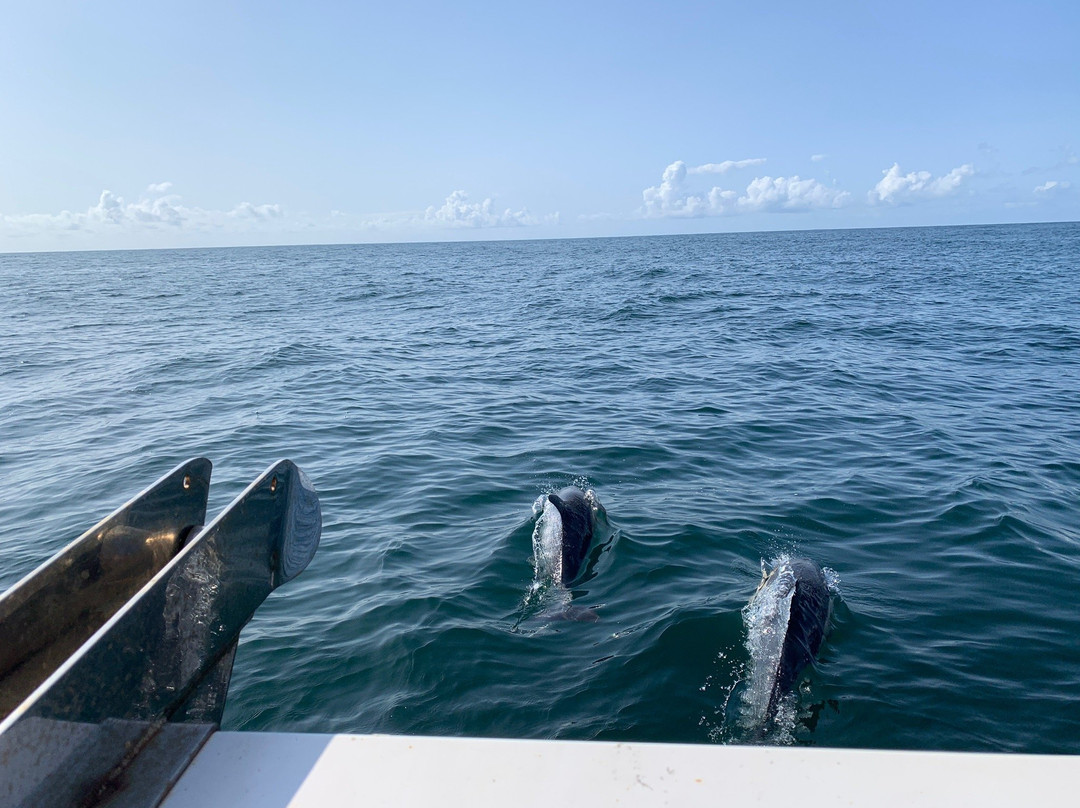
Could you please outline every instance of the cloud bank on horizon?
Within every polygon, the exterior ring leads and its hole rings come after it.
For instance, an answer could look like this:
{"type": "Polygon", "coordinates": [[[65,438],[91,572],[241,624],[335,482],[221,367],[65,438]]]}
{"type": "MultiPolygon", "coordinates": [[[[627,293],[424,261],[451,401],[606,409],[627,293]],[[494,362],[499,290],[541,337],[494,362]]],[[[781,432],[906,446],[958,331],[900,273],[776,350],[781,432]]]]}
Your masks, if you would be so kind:
{"type": "Polygon", "coordinates": [[[441,206],[429,205],[425,210],[357,216],[335,210],[323,217],[289,213],[282,204],[256,204],[244,201],[227,210],[206,209],[185,204],[170,182],[151,183],[133,202],[108,190],[103,190],[95,203],[83,211],[13,215],[0,214],[0,238],[7,238],[15,247],[20,239],[32,241],[39,236],[66,236],[80,245],[93,243],[94,239],[122,236],[185,235],[269,235],[277,230],[333,233],[339,231],[392,234],[403,231],[531,227],[541,224],[558,225],[558,212],[538,217],[526,210],[497,209],[491,197],[472,203],[465,191],[457,190],[448,195],[441,206]]]}
{"type": "Polygon", "coordinates": [[[174,230],[253,232],[257,226],[281,220],[285,215],[280,205],[241,202],[229,210],[208,210],[184,204],[179,195],[171,193],[172,182],[151,183],[137,199],[130,202],[109,190],[103,190],[96,202],[84,211],[14,215],[0,215],[0,234],[11,237],[31,236],[42,233],[83,233],[112,234],[136,231],[156,232],[174,230]]]}
{"type": "Polygon", "coordinates": [[[527,227],[536,225],[542,222],[551,224],[558,223],[559,216],[557,212],[539,219],[524,209],[516,211],[506,207],[502,212],[496,211],[492,198],[485,198],[482,202],[472,203],[468,201],[468,194],[462,190],[456,190],[449,195],[441,207],[429,206],[424,212],[422,224],[440,227],[457,227],[474,228],[497,227],[527,227]]]}
{"type": "MultiPolygon", "coordinates": [[[[411,211],[365,215],[334,210],[325,215],[289,212],[284,204],[240,202],[223,211],[186,204],[170,181],[152,183],[131,202],[107,189],[84,211],[63,210],[56,213],[0,214],[0,248],[19,249],[22,243],[36,244],[55,235],[81,247],[127,235],[140,237],[135,244],[167,242],[169,234],[216,236],[227,242],[276,234],[306,234],[307,238],[331,238],[343,234],[365,239],[438,238],[440,233],[501,229],[510,230],[545,229],[546,234],[556,235],[563,222],[558,211],[536,215],[527,208],[500,207],[490,195],[474,203],[464,189],[453,190],[442,202],[411,211]]],[[[965,163],[937,176],[928,170],[904,171],[898,161],[881,171],[881,178],[866,191],[848,190],[812,177],[759,174],[754,171],[769,163],[766,157],[758,157],[690,165],[678,159],[664,168],[659,183],[641,191],[642,205],[618,211],[579,214],[578,221],[624,222],[697,219],[781,214],[912,206],[977,192],[970,182],[980,175],[973,163],[965,163]],[[725,177],[723,184],[711,184],[708,177],[725,177]]],[[[1017,207],[1073,193],[1070,180],[1047,180],[1027,193],[1027,198],[1012,203],[1017,207]]],[[[1061,173],[1077,163],[1066,158],[1053,167],[1061,173]]],[[[813,154],[809,161],[821,165],[827,155],[813,154]]]]}
{"type": "Polygon", "coordinates": [[[642,193],[644,203],[643,215],[650,218],[677,217],[696,218],[750,212],[787,212],[820,208],[840,208],[849,201],[850,193],[823,185],[815,179],[802,179],[796,175],[789,178],[765,176],[757,177],[750,181],[741,195],[736,191],[715,186],[705,192],[694,192],[687,189],[687,176],[710,173],[726,173],[732,169],[761,165],[767,161],[763,158],[749,159],[690,167],[680,160],[669,165],[664,171],[659,185],[646,188],[642,193]]]}

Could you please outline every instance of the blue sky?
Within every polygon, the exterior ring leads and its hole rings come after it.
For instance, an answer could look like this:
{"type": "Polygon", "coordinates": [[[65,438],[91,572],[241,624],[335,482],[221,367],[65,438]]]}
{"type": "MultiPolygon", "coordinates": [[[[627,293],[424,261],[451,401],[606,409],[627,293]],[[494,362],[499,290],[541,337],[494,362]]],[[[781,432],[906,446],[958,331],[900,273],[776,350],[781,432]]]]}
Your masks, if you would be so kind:
{"type": "Polygon", "coordinates": [[[6,9],[0,33],[0,251],[348,242],[601,236],[630,234],[1076,220],[1080,214],[1080,3],[629,3],[201,3],[45,2],[6,9]]]}

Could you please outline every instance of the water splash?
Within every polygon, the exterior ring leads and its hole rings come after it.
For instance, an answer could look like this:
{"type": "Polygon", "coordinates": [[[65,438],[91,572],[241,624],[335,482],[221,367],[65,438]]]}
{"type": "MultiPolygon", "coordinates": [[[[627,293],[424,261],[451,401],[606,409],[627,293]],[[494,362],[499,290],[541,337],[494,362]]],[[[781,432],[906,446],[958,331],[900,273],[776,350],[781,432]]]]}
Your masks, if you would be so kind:
{"type": "Polygon", "coordinates": [[[839,574],[833,569],[829,567],[823,567],[822,570],[828,588],[833,597],[838,598],[842,597],[840,586],[841,582],[839,574]]]}
{"type": "Polygon", "coordinates": [[[791,613],[791,604],[795,589],[795,576],[789,565],[790,557],[785,554],[774,559],[771,565],[777,576],[773,586],[764,587],[768,569],[762,559],[762,580],[757,591],[743,610],[749,665],[747,675],[740,693],[741,709],[738,724],[743,731],[750,733],[768,734],[770,739],[786,744],[794,725],[794,698],[789,695],[781,698],[774,715],[770,714],[774,701],[777,675],[791,613]]]}

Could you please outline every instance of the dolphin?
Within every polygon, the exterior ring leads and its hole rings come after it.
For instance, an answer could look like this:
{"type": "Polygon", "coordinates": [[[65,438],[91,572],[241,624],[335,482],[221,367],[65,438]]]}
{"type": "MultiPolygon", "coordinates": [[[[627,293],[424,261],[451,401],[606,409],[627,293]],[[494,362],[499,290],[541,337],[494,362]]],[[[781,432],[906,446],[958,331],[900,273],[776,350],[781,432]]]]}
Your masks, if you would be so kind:
{"type": "Polygon", "coordinates": [[[570,585],[579,578],[586,565],[594,536],[607,536],[606,512],[593,491],[570,486],[555,493],[543,495],[534,502],[533,511],[536,516],[532,538],[535,576],[523,603],[524,610],[518,622],[569,620],[594,622],[599,619],[594,609],[574,605],[570,585]]]}
{"type": "Polygon", "coordinates": [[[539,532],[536,550],[537,556],[547,568],[554,583],[564,586],[577,578],[588,555],[594,531],[593,507],[587,494],[575,486],[569,486],[556,493],[548,494],[544,503],[542,516],[543,526],[539,532]]]}
{"type": "Polygon", "coordinates": [[[814,562],[805,558],[790,558],[780,557],[770,572],[763,571],[762,581],[744,612],[748,630],[747,643],[751,653],[751,672],[748,690],[744,694],[744,701],[761,729],[775,720],[782,701],[786,695],[794,691],[801,673],[815,658],[827,631],[832,607],[831,595],[823,570],[814,562]]]}

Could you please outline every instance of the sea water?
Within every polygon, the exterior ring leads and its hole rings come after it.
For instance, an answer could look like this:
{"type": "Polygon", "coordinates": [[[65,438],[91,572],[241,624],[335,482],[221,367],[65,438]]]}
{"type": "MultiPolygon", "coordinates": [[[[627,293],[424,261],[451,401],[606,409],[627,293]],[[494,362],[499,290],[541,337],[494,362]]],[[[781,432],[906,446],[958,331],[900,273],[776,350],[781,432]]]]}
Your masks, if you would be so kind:
{"type": "Polygon", "coordinates": [[[833,570],[838,587],[829,634],[797,692],[789,740],[817,746],[1076,752],[1080,740],[1080,228],[1076,223],[580,240],[0,255],[0,588],[6,588],[177,462],[203,454],[215,462],[209,514],[214,515],[274,460],[289,456],[320,491],[324,523],[321,548],[307,571],[269,597],[241,636],[224,728],[721,743],[740,742],[737,692],[752,662],[743,612],[760,579],[761,562],[797,553],[833,570]],[[537,497],[571,483],[596,490],[609,527],[566,597],[596,620],[528,621],[537,497]]]}

